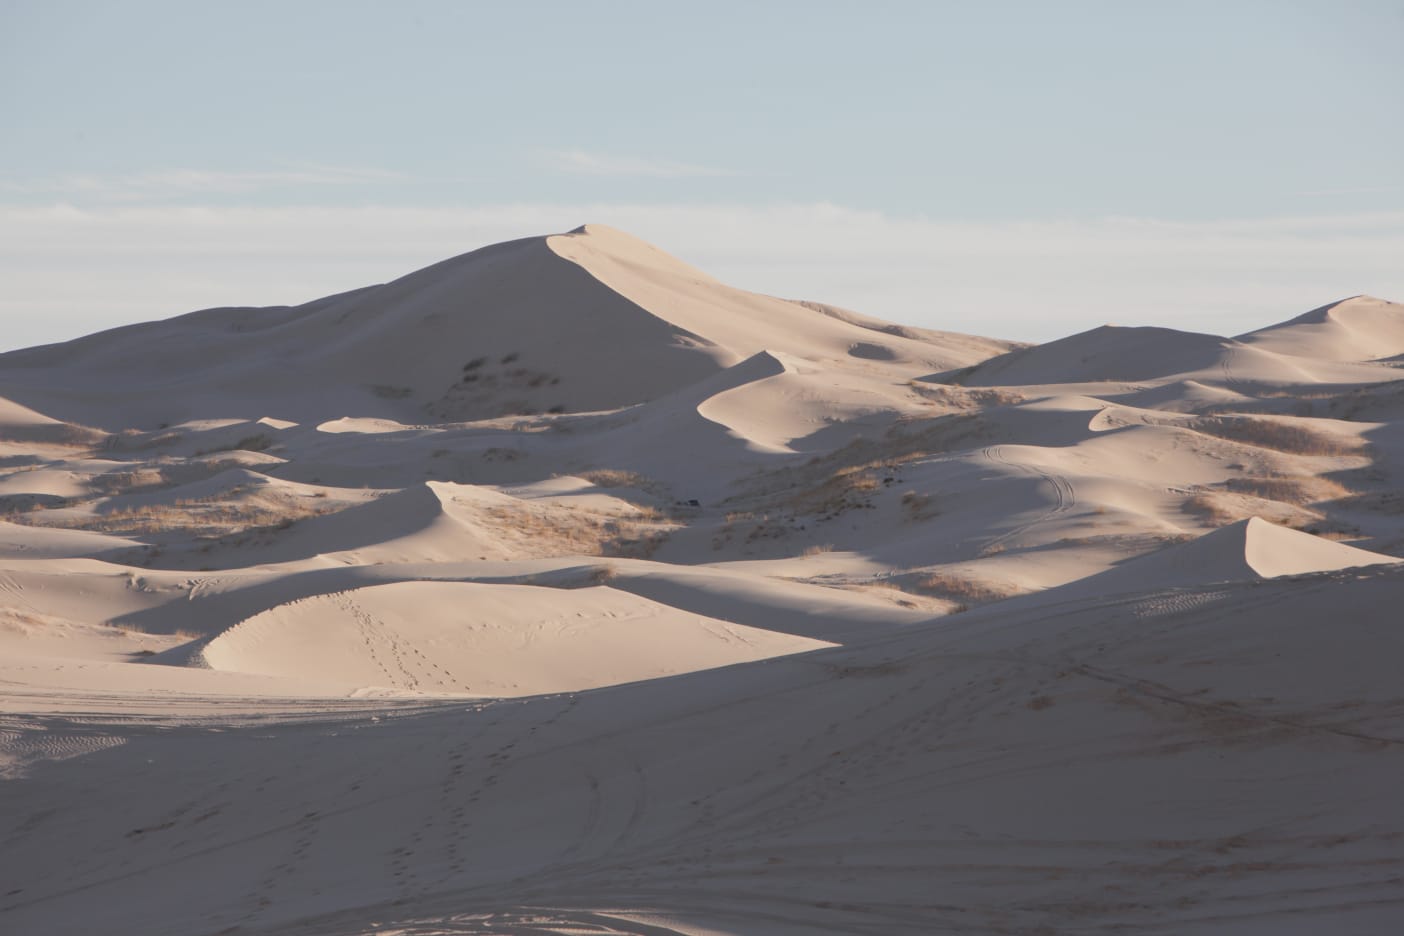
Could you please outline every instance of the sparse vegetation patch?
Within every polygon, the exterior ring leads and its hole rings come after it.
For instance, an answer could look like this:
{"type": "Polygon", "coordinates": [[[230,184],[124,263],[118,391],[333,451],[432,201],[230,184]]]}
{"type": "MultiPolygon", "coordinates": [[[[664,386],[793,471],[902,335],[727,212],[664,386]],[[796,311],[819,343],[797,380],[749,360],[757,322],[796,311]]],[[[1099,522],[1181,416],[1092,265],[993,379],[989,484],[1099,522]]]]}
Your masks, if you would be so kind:
{"type": "Polygon", "coordinates": [[[1316,456],[1339,456],[1359,454],[1364,447],[1363,443],[1354,438],[1331,435],[1295,422],[1254,417],[1215,416],[1196,419],[1192,424],[1192,428],[1204,434],[1257,447],[1290,454],[1316,456]]]}

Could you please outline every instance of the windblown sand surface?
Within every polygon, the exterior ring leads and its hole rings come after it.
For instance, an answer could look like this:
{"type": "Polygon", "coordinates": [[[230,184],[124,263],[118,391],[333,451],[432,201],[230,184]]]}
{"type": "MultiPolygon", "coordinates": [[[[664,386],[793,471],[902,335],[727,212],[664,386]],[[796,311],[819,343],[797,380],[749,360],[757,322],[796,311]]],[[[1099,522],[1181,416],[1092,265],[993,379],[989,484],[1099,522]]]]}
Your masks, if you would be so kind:
{"type": "Polygon", "coordinates": [[[1235,338],[1113,325],[1039,346],[892,325],[837,308],[741,292],[615,230],[594,227],[485,248],[384,284],[290,308],[216,309],[0,356],[0,932],[22,934],[379,934],[1394,933],[1404,929],[1404,626],[1404,306],[1358,296],[1235,338]]]}

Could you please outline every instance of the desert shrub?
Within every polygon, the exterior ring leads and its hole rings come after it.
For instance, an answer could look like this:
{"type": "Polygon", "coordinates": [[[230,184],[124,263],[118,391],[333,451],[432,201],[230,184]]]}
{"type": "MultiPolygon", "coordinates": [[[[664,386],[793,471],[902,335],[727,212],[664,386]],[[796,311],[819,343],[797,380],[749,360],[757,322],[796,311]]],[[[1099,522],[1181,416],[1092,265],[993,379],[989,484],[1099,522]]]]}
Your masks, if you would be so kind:
{"type": "Polygon", "coordinates": [[[604,585],[617,578],[619,573],[617,568],[611,564],[603,564],[592,569],[587,577],[587,581],[592,585],[604,585]]]}
{"type": "Polygon", "coordinates": [[[232,446],[233,450],[242,450],[256,452],[264,451],[270,448],[274,442],[267,434],[258,434],[242,438],[232,446]]]}
{"type": "Polygon", "coordinates": [[[902,494],[901,504],[909,519],[918,521],[928,519],[939,514],[939,510],[934,504],[932,495],[912,490],[908,490],[902,494]]]}
{"type": "Polygon", "coordinates": [[[791,496],[786,500],[785,505],[797,513],[814,514],[831,517],[853,509],[872,507],[869,495],[882,486],[877,472],[883,467],[875,463],[842,467],[818,483],[791,496]]]}
{"type": "Polygon", "coordinates": [[[1018,404],[1028,400],[1024,394],[1004,388],[984,388],[974,389],[950,384],[934,383],[918,380],[909,380],[906,385],[930,402],[941,404],[955,410],[970,410],[985,406],[1001,406],[1018,404]]]}
{"type": "Polygon", "coordinates": [[[143,467],[127,471],[110,472],[94,477],[90,483],[94,490],[103,494],[132,493],[151,490],[169,485],[170,481],[160,469],[143,467]]]}
{"type": "Polygon", "coordinates": [[[215,537],[254,531],[285,530],[298,520],[342,509],[336,505],[319,504],[315,506],[257,496],[241,498],[242,488],[234,488],[215,496],[179,500],[166,504],[149,504],[85,516],[67,516],[54,521],[40,516],[24,521],[29,524],[123,535],[184,533],[205,537],[215,537]]]}
{"type": "Polygon", "coordinates": [[[1217,527],[1250,517],[1256,516],[1278,525],[1301,529],[1323,522],[1323,515],[1315,509],[1294,504],[1286,501],[1267,499],[1250,494],[1216,490],[1198,492],[1184,502],[1184,508],[1188,513],[1200,515],[1209,525],[1217,527]]]}
{"type": "Polygon", "coordinates": [[[1195,419],[1191,425],[1195,430],[1208,435],[1253,446],[1291,454],[1323,456],[1357,455],[1364,446],[1359,440],[1334,436],[1298,423],[1253,417],[1214,416],[1195,419]]]}
{"type": "Polygon", "coordinates": [[[935,571],[918,578],[914,587],[922,593],[952,601],[968,606],[1001,600],[1024,593],[1023,589],[1008,583],[983,580],[971,576],[949,571],[935,571]]]}
{"type": "Polygon", "coordinates": [[[579,472],[576,476],[602,488],[645,488],[649,483],[647,479],[637,473],[625,470],[609,469],[595,469],[587,471],[579,472]]]}
{"type": "Polygon", "coordinates": [[[603,515],[590,511],[557,506],[489,507],[484,516],[496,525],[503,540],[541,556],[582,555],[648,558],[666,541],[673,527],[665,523],[603,515]]]}
{"type": "Polygon", "coordinates": [[[1280,476],[1276,477],[1248,477],[1231,479],[1224,484],[1228,491],[1274,501],[1297,505],[1304,505],[1342,498],[1350,495],[1350,491],[1338,483],[1326,478],[1311,476],[1280,476]]]}
{"type": "Polygon", "coordinates": [[[1194,514],[1201,516],[1214,526],[1221,526],[1243,518],[1246,514],[1232,509],[1221,497],[1207,492],[1191,495],[1184,503],[1185,509],[1194,514]]]}

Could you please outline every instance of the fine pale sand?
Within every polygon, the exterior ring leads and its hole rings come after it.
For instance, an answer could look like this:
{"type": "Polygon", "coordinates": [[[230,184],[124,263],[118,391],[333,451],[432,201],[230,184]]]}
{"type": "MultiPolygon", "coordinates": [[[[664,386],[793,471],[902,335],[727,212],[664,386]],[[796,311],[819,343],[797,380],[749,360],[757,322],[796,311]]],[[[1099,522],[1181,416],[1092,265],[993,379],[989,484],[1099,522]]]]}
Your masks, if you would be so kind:
{"type": "Polygon", "coordinates": [[[1404,652],[1404,305],[1352,297],[1235,338],[1111,325],[1038,346],[895,325],[833,307],[737,290],[621,232],[593,226],[492,246],[379,285],[293,307],[211,310],[0,356],[0,932],[22,934],[339,934],[1394,933],[1404,929],[1404,710],[1398,675],[1404,652]]]}

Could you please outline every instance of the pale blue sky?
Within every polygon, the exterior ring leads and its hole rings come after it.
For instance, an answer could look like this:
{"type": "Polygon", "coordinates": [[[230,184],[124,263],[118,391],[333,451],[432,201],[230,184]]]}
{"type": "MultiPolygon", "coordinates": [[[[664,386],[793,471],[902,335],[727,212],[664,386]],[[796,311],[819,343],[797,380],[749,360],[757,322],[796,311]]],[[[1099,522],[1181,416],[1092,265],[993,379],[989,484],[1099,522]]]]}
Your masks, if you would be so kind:
{"type": "Polygon", "coordinates": [[[62,338],[107,325],[225,303],[295,302],[380,279],[502,237],[561,230],[587,220],[625,227],[741,286],[844,303],[871,314],[945,328],[1042,339],[1115,319],[1235,332],[1358,291],[1404,294],[1404,2],[835,3],[45,2],[0,2],[0,199],[3,347],[62,338]]]}

